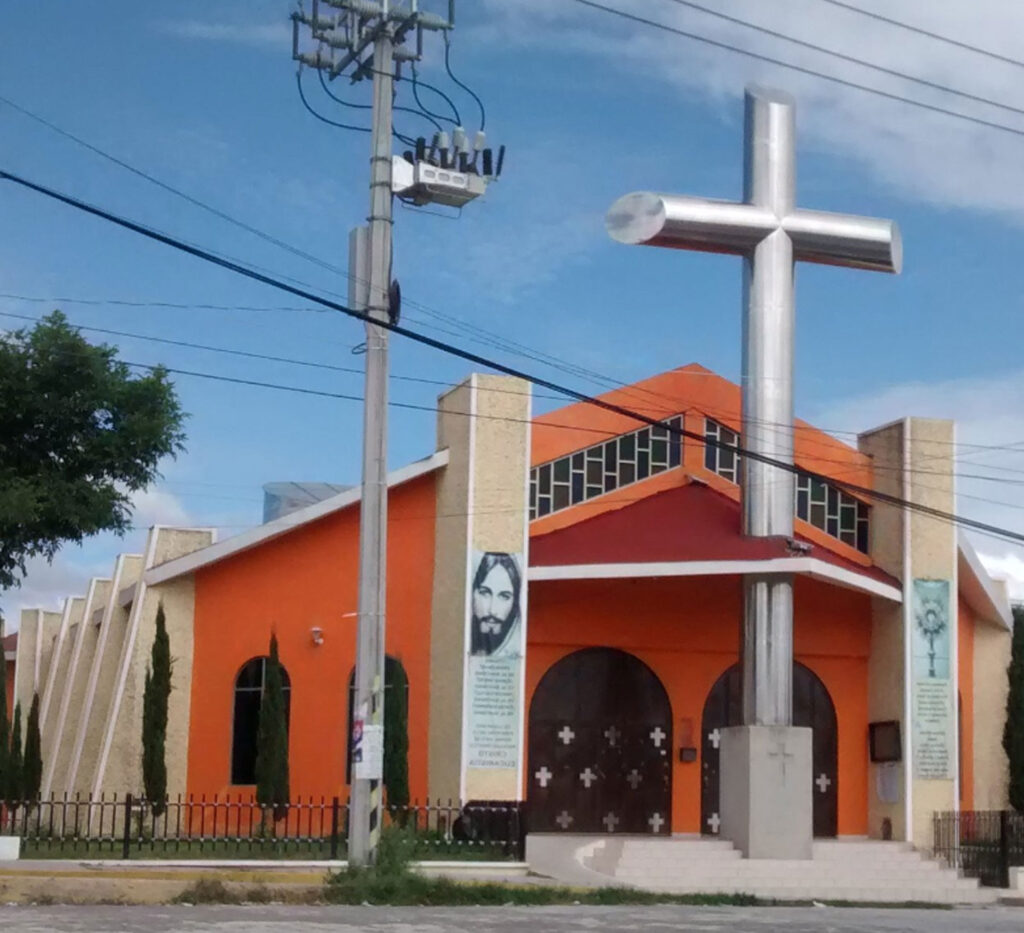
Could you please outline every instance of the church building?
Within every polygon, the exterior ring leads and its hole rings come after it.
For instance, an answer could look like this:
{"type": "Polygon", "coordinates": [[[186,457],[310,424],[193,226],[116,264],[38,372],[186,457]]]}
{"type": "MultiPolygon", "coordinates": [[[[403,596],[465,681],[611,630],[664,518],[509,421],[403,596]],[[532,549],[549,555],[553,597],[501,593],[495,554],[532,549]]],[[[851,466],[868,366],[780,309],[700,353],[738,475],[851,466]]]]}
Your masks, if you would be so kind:
{"type": "MultiPolygon", "coordinates": [[[[843,484],[950,513],[955,511],[953,423],[909,417],[866,431],[848,444],[802,421],[795,428],[796,531],[790,539],[743,536],[739,498],[740,388],[693,363],[602,396],[657,420],[658,428],[585,403],[534,416],[529,385],[505,376],[473,375],[438,399],[436,450],[389,474],[386,652],[407,682],[409,785],[412,799],[525,801],[529,830],[544,833],[717,834],[721,823],[719,742],[723,728],[741,722],[740,646],[744,579],[788,575],[794,580],[793,723],[813,728],[813,826],[816,837],[899,838],[929,850],[935,811],[1004,808],[1008,766],[1001,746],[1012,619],[1005,587],[988,575],[965,536],[947,520],[844,489],[843,484]]],[[[288,690],[291,791],[295,797],[347,796],[350,687],[355,654],[360,490],[324,486],[326,498],[276,510],[277,518],[225,540],[209,529],[153,527],[144,554],[121,554],[109,575],[66,599],[61,612],[26,611],[21,619],[13,690],[24,709],[40,693],[46,795],[140,792],[142,694],[158,606],[164,609],[174,664],[166,750],[170,794],[252,796],[256,727],[269,639],[276,632],[288,690]]]]}

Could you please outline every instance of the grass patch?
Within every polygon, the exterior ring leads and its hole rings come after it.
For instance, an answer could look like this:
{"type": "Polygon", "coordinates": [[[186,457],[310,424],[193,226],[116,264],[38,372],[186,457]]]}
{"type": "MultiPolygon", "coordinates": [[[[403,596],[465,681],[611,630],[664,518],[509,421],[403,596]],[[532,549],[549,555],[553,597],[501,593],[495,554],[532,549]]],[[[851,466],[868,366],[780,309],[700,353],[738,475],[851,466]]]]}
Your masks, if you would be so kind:
{"type": "Polygon", "coordinates": [[[240,889],[229,888],[219,879],[201,879],[192,883],[180,894],[171,901],[175,904],[201,905],[218,904],[268,904],[275,900],[274,892],[265,885],[259,884],[240,889]]]}
{"type": "MultiPolygon", "coordinates": [[[[325,861],[331,858],[330,838],[298,840],[252,837],[248,838],[218,840],[145,838],[131,841],[129,859],[190,860],[296,860],[325,861]]],[[[440,832],[421,832],[409,835],[408,845],[411,860],[508,861],[512,858],[504,845],[458,841],[447,838],[440,832]]],[[[91,840],[55,837],[38,839],[29,838],[23,839],[21,857],[25,859],[120,860],[123,856],[123,843],[119,840],[91,840]]],[[[347,846],[342,839],[338,849],[338,859],[347,858],[347,846]]]]}

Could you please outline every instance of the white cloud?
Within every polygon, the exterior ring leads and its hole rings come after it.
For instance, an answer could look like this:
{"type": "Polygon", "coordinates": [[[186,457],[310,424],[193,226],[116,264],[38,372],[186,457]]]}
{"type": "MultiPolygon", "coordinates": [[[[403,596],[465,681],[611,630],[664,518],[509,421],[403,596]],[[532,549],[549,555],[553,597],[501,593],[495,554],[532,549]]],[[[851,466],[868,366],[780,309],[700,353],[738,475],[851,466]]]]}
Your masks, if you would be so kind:
{"type": "Polygon", "coordinates": [[[132,495],[133,516],[132,522],[136,530],[121,539],[109,534],[85,541],[81,546],[65,546],[50,563],[41,557],[27,561],[27,573],[19,588],[0,594],[0,605],[8,632],[16,630],[22,609],[44,608],[50,610],[60,610],[66,597],[84,594],[90,579],[95,576],[107,577],[112,573],[116,553],[139,553],[145,544],[145,529],[152,525],[192,526],[195,522],[178,498],[170,492],[157,487],[132,495]]]}
{"type": "Polygon", "coordinates": [[[282,18],[281,22],[265,23],[223,23],[194,20],[170,21],[159,24],[159,29],[163,32],[183,39],[232,43],[255,46],[282,47],[290,47],[292,36],[292,29],[287,20],[282,18]]]}
{"type": "Polygon", "coordinates": [[[133,525],[147,527],[151,525],[190,525],[192,521],[189,514],[181,502],[174,494],[159,488],[151,488],[135,494],[132,498],[133,514],[133,525]]]}
{"type": "Polygon", "coordinates": [[[985,568],[994,578],[1007,580],[1010,598],[1015,602],[1024,602],[1024,556],[1017,553],[1010,553],[998,555],[979,553],[979,557],[985,568]]]}
{"type": "MultiPolygon", "coordinates": [[[[757,81],[782,87],[797,95],[802,146],[814,146],[857,163],[902,194],[939,205],[979,208],[1024,219],[1024,188],[1019,183],[1019,164],[1024,139],[978,126],[699,43],[571,3],[550,4],[547,0],[485,0],[493,22],[477,32],[481,39],[503,44],[539,45],[602,58],[608,66],[675,85],[685,96],[711,96],[736,113],[736,100],[747,82],[757,81]]],[[[1020,69],[811,0],[774,4],[745,0],[720,4],[706,3],[739,18],[925,79],[1024,109],[1020,69]]],[[[1024,128],[1020,117],[983,104],[963,100],[775,39],[663,0],[617,0],[612,6],[682,29],[848,80],[997,122],[1024,128]]],[[[1024,4],[1010,0],[935,0],[927,5],[911,0],[879,0],[873,4],[881,13],[1024,60],[1024,4]]]]}
{"type": "Polygon", "coordinates": [[[43,558],[35,558],[27,562],[28,573],[20,587],[4,594],[2,601],[5,630],[9,633],[18,629],[22,609],[41,608],[54,611],[61,610],[65,597],[84,594],[91,576],[109,573],[109,568],[99,566],[91,567],[62,551],[51,564],[43,558]]]}
{"type": "MultiPolygon", "coordinates": [[[[956,427],[957,511],[961,516],[1024,534],[1024,411],[1017,402],[1024,394],[1024,370],[985,377],[949,380],[941,382],[895,384],[875,393],[831,403],[812,412],[810,421],[833,430],[864,430],[907,416],[955,419],[956,427]]],[[[995,576],[1008,579],[1012,598],[1024,600],[1024,548],[978,532],[968,532],[984,565],[995,576]]],[[[927,477],[917,476],[918,483],[928,484],[927,477]]]]}

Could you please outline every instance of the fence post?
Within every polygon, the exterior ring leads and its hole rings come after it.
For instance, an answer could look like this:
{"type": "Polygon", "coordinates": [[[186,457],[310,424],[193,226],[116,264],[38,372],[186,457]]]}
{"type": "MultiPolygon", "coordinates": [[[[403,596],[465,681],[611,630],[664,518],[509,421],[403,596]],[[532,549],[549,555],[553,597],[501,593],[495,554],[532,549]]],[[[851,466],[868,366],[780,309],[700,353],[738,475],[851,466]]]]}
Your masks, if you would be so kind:
{"type": "Polygon", "coordinates": [[[334,796],[332,802],[331,829],[330,854],[331,860],[337,860],[339,852],[339,798],[334,796]]]}
{"type": "Polygon", "coordinates": [[[123,833],[122,856],[123,860],[128,860],[130,856],[131,830],[131,823],[133,795],[129,792],[125,798],[125,808],[123,833]]]}
{"type": "Polygon", "coordinates": [[[999,863],[999,885],[1003,888],[1009,888],[1009,811],[1003,809],[1000,813],[999,863]]]}

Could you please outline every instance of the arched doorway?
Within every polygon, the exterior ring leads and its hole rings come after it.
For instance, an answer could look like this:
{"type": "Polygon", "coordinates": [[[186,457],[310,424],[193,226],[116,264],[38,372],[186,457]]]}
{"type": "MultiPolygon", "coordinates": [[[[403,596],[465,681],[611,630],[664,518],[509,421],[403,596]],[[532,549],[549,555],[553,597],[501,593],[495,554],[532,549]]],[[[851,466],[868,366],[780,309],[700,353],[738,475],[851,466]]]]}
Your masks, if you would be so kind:
{"type": "MultiPolygon", "coordinates": [[[[793,725],[813,728],[812,776],[813,828],[815,837],[833,837],[837,835],[838,788],[838,735],[835,709],[826,687],[813,671],[801,664],[795,662],[793,673],[793,725]]],[[[735,664],[722,674],[709,692],[702,715],[701,780],[701,831],[705,834],[718,834],[720,821],[719,774],[719,743],[721,728],[740,724],[742,713],[742,687],[740,666],[735,664]]]]}
{"type": "Polygon", "coordinates": [[[615,649],[593,648],[572,653],[551,667],[538,685],[531,704],[529,721],[528,824],[533,832],[670,833],[671,807],[672,719],[668,696],[657,676],[638,658],[615,649]]]}

